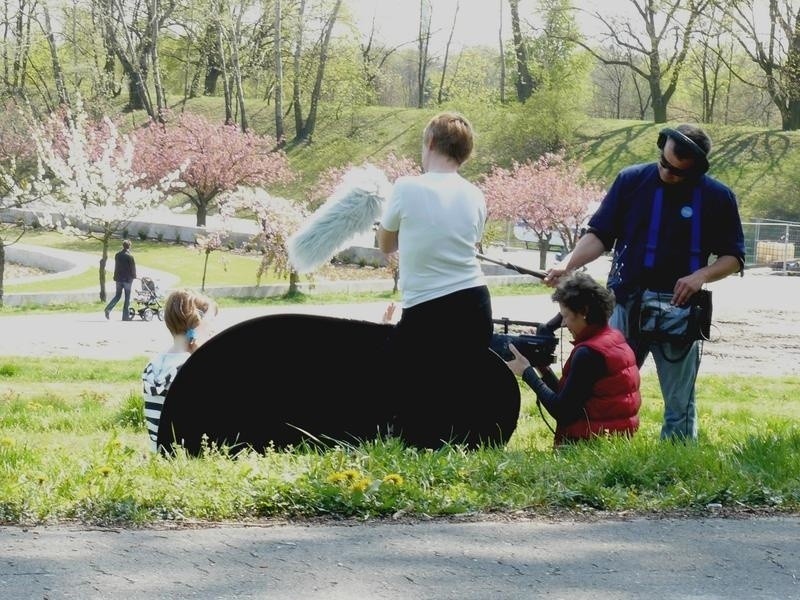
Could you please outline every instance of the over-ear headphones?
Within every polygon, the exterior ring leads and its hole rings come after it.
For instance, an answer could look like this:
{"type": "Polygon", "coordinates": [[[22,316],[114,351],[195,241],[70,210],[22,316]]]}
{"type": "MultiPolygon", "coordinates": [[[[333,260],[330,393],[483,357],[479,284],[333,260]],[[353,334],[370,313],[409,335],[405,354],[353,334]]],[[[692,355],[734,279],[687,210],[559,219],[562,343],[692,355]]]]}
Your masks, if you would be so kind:
{"type": "Polygon", "coordinates": [[[670,128],[664,128],[659,133],[657,141],[657,145],[662,151],[668,138],[672,138],[674,142],[683,148],[689,150],[696,160],[696,174],[701,175],[707,172],[709,168],[709,164],[706,151],[702,147],[689,137],[677,130],[670,128]]]}

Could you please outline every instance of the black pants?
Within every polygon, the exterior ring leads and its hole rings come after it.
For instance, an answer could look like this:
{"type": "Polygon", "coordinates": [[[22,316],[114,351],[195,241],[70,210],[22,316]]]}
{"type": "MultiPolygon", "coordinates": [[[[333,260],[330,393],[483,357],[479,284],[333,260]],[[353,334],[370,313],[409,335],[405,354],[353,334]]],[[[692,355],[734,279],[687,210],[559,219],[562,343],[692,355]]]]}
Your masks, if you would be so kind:
{"type": "Polygon", "coordinates": [[[438,448],[446,439],[453,420],[453,412],[458,410],[459,403],[481,400],[464,397],[464,382],[469,382],[479,358],[487,353],[493,331],[490,295],[487,286],[479,286],[450,294],[404,310],[393,337],[392,360],[390,366],[396,411],[395,427],[405,439],[418,446],[438,448]]]}
{"type": "Polygon", "coordinates": [[[489,345],[493,329],[492,320],[491,298],[487,286],[480,286],[459,291],[403,310],[401,318],[397,325],[396,342],[402,351],[412,356],[428,354],[441,357],[448,353],[475,352],[485,350],[489,345]]]}

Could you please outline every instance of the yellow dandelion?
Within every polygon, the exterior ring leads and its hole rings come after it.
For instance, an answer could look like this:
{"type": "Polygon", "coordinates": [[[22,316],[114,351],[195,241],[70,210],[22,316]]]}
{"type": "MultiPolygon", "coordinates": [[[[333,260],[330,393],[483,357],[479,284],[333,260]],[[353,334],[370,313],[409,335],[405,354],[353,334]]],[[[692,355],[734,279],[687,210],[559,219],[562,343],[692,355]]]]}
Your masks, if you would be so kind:
{"type": "Polygon", "coordinates": [[[356,470],[352,469],[349,469],[341,472],[345,479],[352,482],[357,480],[361,477],[360,473],[356,470]]]}
{"type": "Polygon", "coordinates": [[[97,470],[99,474],[105,477],[109,476],[112,472],[112,468],[104,465],[104,466],[99,467],[97,470]]]}
{"type": "Polygon", "coordinates": [[[351,486],[351,490],[357,492],[365,492],[370,485],[370,481],[367,477],[363,477],[353,482],[351,486]]]}
{"type": "Polygon", "coordinates": [[[382,480],[384,483],[399,486],[403,485],[405,479],[400,475],[395,473],[391,473],[386,475],[382,480]]]}
{"type": "Polygon", "coordinates": [[[330,474],[327,478],[327,482],[333,484],[339,484],[344,482],[346,478],[342,472],[335,472],[330,474]]]}
{"type": "Polygon", "coordinates": [[[0,446],[7,448],[12,448],[15,444],[15,440],[9,437],[4,437],[0,439],[0,446]]]}

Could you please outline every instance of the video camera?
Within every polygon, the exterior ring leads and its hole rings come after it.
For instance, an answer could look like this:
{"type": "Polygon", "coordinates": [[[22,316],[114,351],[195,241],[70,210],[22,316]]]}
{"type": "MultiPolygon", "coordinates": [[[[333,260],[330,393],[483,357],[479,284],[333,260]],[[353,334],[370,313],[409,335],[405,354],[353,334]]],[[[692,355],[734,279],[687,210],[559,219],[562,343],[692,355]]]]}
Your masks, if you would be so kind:
{"type": "Polygon", "coordinates": [[[511,360],[515,357],[508,347],[509,342],[513,344],[522,355],[526,357],[534,367],[545,367],[556,362],[555,350],[559,340],[554,336],[522,333],[516,334],[510,331],[512,327],[528,327],[535,330],[542,324],[537,322],[515,321],[506,318],[493,319],[493,323],[500,326],[500,330],[494,333],[489,347],[504,360],[511,360]]]}

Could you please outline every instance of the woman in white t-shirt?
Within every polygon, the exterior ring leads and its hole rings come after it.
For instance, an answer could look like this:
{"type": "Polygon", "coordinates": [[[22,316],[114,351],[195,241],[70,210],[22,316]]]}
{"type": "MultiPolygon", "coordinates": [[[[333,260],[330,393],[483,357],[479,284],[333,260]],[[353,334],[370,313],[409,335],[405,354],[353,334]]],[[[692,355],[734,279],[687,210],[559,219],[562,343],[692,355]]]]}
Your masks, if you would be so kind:
{"type": "Polygon", "coordinates": [[[402,313],[394,334],[395,348],[409,384],[401,393],[404,401],[423,396],[424,388],[418,382],[442,377],[442,361],[445,355],[457,364],[487,352],[493,330],[490,294],[476,253],[483,234],[486,218],[486,203],[482,191],[459,174],[458,169],[470,157],[473,147],[473,129],[467,119],[458,113],[444,112],[432,118],[423,132],[422,157],[423,175],[398,177],[385,208],[378,231],[378,245],[385,254],[398,253],[402,313]]]}

